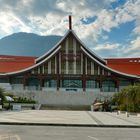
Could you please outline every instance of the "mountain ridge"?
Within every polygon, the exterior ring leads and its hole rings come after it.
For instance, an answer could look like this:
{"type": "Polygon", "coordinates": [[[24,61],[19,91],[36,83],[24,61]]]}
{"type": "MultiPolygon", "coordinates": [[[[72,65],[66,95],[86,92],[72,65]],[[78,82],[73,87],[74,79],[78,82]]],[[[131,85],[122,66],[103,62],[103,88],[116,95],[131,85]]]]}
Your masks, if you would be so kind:
{"type": "Polygon", "coordinates": [[[43,36],[36,34],[32,33],[20,32],[19,33],[15,33],[7,36],[0,39],[0,55],[6,55],[23,56],[33,56],[38,57],[44,54],[45,53],[55,45],[62,37],[62,36],[55,35],[43,36]]]}

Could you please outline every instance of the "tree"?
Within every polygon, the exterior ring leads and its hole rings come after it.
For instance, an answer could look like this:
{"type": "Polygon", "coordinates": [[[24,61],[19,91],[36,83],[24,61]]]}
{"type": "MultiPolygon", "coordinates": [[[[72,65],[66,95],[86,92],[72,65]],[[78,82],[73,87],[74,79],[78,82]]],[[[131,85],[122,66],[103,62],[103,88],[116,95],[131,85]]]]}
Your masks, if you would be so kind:
{"type": "Polygon", "coordinates": [[[123,89],[118,93],[115,94],[113,98],[113,99],[118,105],[118,109],[125,111],[138,112],[140,112],[140,84],[134,84],[136,85],[131,85],[123,89]]]}
{"type": "Polygon", "coordinates": [[[5,100],[4,92],[5,92],[3,88],[0,88],[0,95],[1,101],[0,102],[3,107],[3,104],[5,100]]]}

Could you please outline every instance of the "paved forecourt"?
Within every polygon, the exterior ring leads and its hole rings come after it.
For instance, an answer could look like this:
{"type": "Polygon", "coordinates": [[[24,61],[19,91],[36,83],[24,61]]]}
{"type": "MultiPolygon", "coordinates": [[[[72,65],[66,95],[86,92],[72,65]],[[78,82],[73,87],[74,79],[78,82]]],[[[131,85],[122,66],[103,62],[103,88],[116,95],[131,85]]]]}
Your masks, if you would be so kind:
{"type": "Polygon", "coordinates": [[[117,115],[117,113],[103,112],[82,111],[74,111],[46,110],[24,110],[22,111],[4,111],[0,112],[0,124],[34,124],[51,125],[63,125],[88,126],[121,126],[140,127],[140,117],[131,115],[128,118],[127,116],[123,114],[117,115]]]}

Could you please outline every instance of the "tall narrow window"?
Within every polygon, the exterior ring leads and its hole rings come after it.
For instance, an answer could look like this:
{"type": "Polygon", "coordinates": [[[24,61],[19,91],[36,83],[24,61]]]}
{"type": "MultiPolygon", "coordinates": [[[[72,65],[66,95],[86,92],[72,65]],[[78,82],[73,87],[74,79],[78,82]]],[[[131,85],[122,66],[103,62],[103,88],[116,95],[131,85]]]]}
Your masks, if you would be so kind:
{"type": "Polygon", "coordinates": [[[87,74],[90,75],[91,73],[91,62],[89,58],[87,58],[87,74]]]}
{"type": "Polygon", "coordinates": [[[55,58],[54,56],[51,60],[51,74],[55,74],[55,58]]]}
{"type": "Polygon", "coordinates": [[[98,66],[95,62],[94,64],[94,74],[97,75],[98,75],[98,66]]]}
{"type": "Polygon", "coordinates": [[[48,74],[48,63],[45,63],[44,66],[44,73],[47,74],[48,74]]]}

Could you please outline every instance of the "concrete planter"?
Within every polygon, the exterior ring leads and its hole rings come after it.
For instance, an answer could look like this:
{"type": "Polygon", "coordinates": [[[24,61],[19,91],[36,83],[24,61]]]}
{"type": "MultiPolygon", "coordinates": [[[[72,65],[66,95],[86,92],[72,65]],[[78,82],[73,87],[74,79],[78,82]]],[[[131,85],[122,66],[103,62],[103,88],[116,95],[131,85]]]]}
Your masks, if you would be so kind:
{"type": "Polygon", "coordinates": [[[129,112],[123,111],[118,110],[117,112],[118,116],[120,114],[125,114],[129,112]]]}
{"type": "Polygon", "coordinates": [[[126,112],[126,117],[129,117],[129,112],[126,112]]]}
{"type": "Polygon", "coordinates": [[[12,104],[14,108],[12,109],[18,110],[22,110],[23,109],[24,110],[28,110],[32,109],[33,105],[35,108],[35,110],[38,106],[38,104],[32,104],[18,103],[11,103],[11,106],[12,104]],[[20,108],[21,108],[22,109],[20,109],[20,108]]]}
{"type": "Polygon", "coordinates": [[[94,111],[94,107],[95,106],[91,105],[91,111],[94,111]]]}
{"type": "Polygon", "coordinates": [[[140,113],[129,112],[123,111],[117,111],[117,115],[122,114],[126,114],[127,118],[128,117],[131,115],[135,116],[140,117],[140,113]]]}

